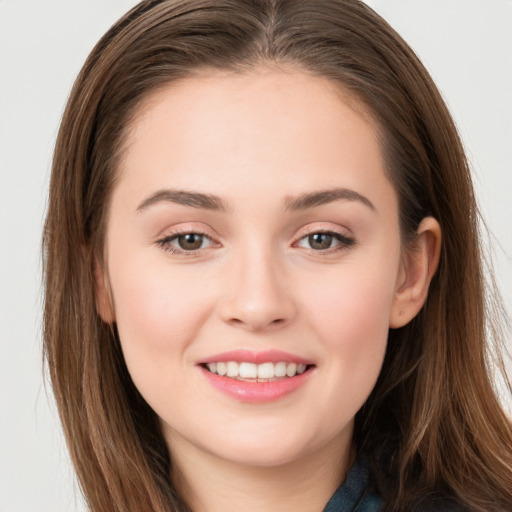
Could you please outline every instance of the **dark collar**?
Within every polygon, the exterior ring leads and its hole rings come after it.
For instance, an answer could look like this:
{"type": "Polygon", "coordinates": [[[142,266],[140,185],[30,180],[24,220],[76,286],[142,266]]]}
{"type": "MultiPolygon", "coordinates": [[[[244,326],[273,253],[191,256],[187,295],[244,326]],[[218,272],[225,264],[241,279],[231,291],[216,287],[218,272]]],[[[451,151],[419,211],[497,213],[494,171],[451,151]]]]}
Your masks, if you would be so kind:
{"type": "Polygon", "coordinates": [[[358,459],[351,468],[344,483],[338,488],[325,507],[323,512],[379,512],[382,507],[382,500],[375,494],[371,490],[369,486],[370,477],[366,462],[362,459],[358,459]]]}

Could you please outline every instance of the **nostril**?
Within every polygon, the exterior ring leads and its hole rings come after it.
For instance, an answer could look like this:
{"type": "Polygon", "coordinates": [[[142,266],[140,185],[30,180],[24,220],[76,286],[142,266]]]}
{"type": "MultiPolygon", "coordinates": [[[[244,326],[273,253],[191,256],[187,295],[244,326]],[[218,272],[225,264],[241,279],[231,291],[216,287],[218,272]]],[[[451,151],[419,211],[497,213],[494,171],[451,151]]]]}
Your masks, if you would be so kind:
{"type": "Polygon", "coordinates": [[[277,328],[282,326],[287,323],[285,318],[277,318],[273,320],[268,321],[264,319],[246,318],[248,319],[233,317],[228,320],[228,323],[235,327],[244,327],[252,331],[255,331],[267,328],[277,328]]]}

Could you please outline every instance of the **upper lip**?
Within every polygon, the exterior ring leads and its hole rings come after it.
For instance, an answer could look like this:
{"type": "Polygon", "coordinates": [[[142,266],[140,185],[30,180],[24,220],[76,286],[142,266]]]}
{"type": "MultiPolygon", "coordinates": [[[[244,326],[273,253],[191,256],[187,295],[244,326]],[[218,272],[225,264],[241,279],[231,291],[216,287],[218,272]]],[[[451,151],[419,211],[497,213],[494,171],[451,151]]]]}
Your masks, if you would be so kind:
{"type": "Polygon", "coordinates": [[[240,349],[216,354],[198,361],[199,364],[234,361],[237,362],[248,362],[258,364],[269,362],[275,363],[282,362],[309,365],[313,364],[311,361],[296,355],[278,350],[253,351],[244,349],[240,349]]]}

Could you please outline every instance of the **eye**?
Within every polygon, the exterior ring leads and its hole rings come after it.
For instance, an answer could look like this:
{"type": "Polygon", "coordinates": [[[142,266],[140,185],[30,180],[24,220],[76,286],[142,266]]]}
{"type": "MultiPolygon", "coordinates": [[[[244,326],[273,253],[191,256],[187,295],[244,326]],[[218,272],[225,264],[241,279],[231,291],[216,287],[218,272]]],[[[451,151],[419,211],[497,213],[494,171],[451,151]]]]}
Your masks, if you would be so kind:
{"type": "Polygon", "coordinates": [[[213,241],[204,233],[190,232],[184,233],[175,233],[157,241],[157,245],[174,254],[194,254],[196,251],[207,248],[213,245],[213,241]]]}
{"type": "Polygon", "coordinates": [[[181,249],[186,251],[193,250],[201,249],[206,239],[205,235],[200,234],[196,233],[189,233],[180,235],[175,238],[176,242],[181,249]]]}
{"type": "Polygon", "coordinates": [[[354,245],[355,240],[345,236],[340,233],[327,231],[326,232],[318,231],[310,234],[300,239],[296,245],[302,247],[313,250],[318,252],[335,250],[340,249],[340,250],[348,247],[354,245]]]}

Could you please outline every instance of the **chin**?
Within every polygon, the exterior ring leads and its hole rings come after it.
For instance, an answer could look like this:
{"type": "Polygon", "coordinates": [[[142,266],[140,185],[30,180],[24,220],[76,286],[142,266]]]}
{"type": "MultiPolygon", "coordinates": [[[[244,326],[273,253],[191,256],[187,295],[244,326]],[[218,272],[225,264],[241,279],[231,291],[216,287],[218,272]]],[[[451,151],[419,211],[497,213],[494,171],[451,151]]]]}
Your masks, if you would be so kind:
{"type": "Polygon", "coordinates": [[[205,437],[208,442],[198,446],[202,451],[207,451],[216,458],[242,466],[258,468],[277,468],[307,459],[310,455],[324,451],[338,450],[351,442],[352,427],[335,432],[324,429],[320,432],[315,427],[309,428],[299,421],[295,426],[301,429],[294,432],[290,425],[272,425],[267,423],[256,428],[241,428],[237,431],[225,432],[221,435],[205,437]]]}
{"type": "Polygon", "coordinates": [[[263,447],[261,443],[249,446],[246,444],[239,444],[232,447],[228,447],[224,446],[223,449],[212,453],[216,457],[240,466],[259,468],[275,468],[285,466],[302,459],[308,455],[309,450],[301,444],[282,446],[282,443],[265,444],[263,447]]]}

